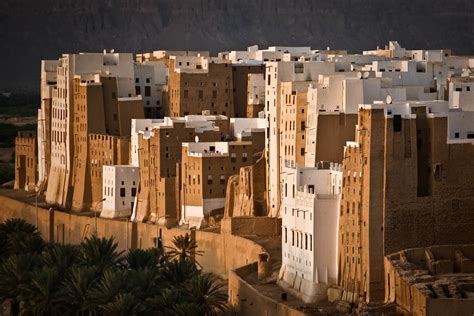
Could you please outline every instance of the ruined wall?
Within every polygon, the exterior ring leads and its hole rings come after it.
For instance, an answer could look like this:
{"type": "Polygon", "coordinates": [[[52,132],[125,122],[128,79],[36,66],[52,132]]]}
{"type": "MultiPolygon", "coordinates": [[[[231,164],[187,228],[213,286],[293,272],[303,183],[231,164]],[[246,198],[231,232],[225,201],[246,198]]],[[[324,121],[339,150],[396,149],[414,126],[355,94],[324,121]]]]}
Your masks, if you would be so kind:
{"type": "Polygon", "coordinates": [[[233,217],[250,216],[267,216],[265,185],[266,173],[265,158],[261,157],[254,165],[242,167],[239,174],[229,177],[226,193],[225,218],[233,217]]]}
{"type": "Polygon", "coordinates": [[[434,246],[426,248],[415,248],[407,249],[397,253],[386,256],[384,261],[386,277],[386,294],[385,303],[395,303],[406,314],[419,316],[430,315],[471,315],[474,308],[474,302],[472,295],[474,288],[474,276],[472,267],[474,250],[474,245],[456,245],[434,246]],[[443,264],[447,271],[431,271],[430,264],[443,264]],[[459,251],[466,256],[461,259],[456,255],[459,251]],[[457,266],[461,261],[470,263],[464,266],[457,266]],[[427,251],[431,254],[432,258],[426,256],[427,251]],[[446,265],[447,261],[451,264],[446,265]]]}

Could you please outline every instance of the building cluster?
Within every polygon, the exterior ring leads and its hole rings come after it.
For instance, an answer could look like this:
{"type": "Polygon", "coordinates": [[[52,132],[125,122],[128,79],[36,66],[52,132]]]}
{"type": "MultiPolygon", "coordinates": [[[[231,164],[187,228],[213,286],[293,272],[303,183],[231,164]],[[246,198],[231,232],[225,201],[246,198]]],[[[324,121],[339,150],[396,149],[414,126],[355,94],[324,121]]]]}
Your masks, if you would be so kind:
{"type": "MultiPolygon", "coordinates": [[[[245,51],[228,51],[211,58],[208,52],[160,51],[136,55],[111,53],[64,55],[57,61],[43,61],[41,75],[41,107],[38,113],[38,133],[18,136],[15,187],[44,192],[47,202],[76,211],[101,210],[104,217],[129,217],[134,221],[146,221],[168,226],[179,225],[203,228],[223,216],[269,216],[282,218],[282,264],[277,284],[309,304],[336,297],[341,308],[367,304],[394,303],[402,310],[414,312],[396,283],[407,276],[399,271],[400,261],[406,271],[410,260],[435,275],[433,258],[424,260],[417,252],[428,254],[432,246],[450,244],[449,256],[458,272],[471,273],[472,249],[455,246],[474,241],[474,74],[474,57],[453,55],[450,50],[408,50],[391,41],[386,47],[354,55],[342,50],[316,50],[309,47],[250,47],[245,51]]],[[[417,294],[425,304],[414,314],[429,315],[427,297],[439,297],[442,290],[450,300],[436,301],[437,306],[472,297],[467,294],[454,294],[429,276],[416,282],[429,283],[417,294]]],[[[404,281],[404,291],[408,291],[412,283],[404,281]]],[[[471,282],[462,290],[471,293],[471,282]]]]}

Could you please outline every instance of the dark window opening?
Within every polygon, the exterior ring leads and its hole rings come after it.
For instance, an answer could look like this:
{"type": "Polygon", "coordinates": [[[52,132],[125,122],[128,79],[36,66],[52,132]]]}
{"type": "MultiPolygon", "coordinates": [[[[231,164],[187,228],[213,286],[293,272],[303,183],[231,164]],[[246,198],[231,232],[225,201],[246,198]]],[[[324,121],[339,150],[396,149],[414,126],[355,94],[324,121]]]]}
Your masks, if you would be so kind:
{"type": "Polygon", "coordinates": [[[401,119],[401,115],[394,115],[393,122],[393,131],[396,132],[400,132],[401,130],[402,121],[401,119]]]}

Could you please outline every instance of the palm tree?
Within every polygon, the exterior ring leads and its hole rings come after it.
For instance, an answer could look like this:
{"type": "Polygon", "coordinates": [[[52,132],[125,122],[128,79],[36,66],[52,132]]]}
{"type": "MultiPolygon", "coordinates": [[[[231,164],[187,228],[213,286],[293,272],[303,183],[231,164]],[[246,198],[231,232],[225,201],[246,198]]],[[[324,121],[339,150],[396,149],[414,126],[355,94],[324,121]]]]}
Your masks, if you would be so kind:
{"type": "Polygon", "coordinates": [[[137,270],[132,270],[128,271],[127,279],[129,280],[127,286],[127,290],[132,293],[133,293],[136,298],[144,302],[148,298],[152,297],[158,294],[162,288],[163,283],[161,279],[161,275],[160,271],[156,268],[152,267],[146,267],[144,268],[140,268],[137,270]]]}
{"type": "Polygon", "coordinates": [[[31,281],[31,272],[35,266],[36,262],[35,257],[30,254],[24,254],[22,255],[14,255],[10,257],[0,265],[0,301],[4,301],[11,298],[11,313],[16,316],[19,312],[19,302],[26,297],[24,289],[31,281]]]}
{"type": "Polygon", "coordinates": [[[175,236],[172,242],[174,247],[165,247],[170,250],[168,253],[172,258],[182,260],[194,259],[196,255],[202,255],[204,252],[197,250],[198,245],[195,240],[191,238],[190,234],[186,233],[185,235],[175,236]]]}
{"type": "Polygon", "coordinates": [[[39,233],[34,225],[27,223],[24,219],[16,218],[10,218],[12,219],[7,219],[4,223],[0,223],[0,230],[8,235],[9,234],[17,232],[23,232],[33,234],[39,234],[39,233]]]}
{"type": "Polygon", "coordinates": [[[164,259],[162,254],[159,250],[155,248],[151,248],[146,250],[138,249],[139,248],[130,250],[125,259],[126,264],[129,269],[137,270],[141,268],[152,268],[156,267],[161,263],[162,263],[164,259]]]}
{"type": "Polygon", "coordinates": [[[0,223],[0,244],[3,249],[2,253],[5,259],[9,255],[14,254],[37,253],[42,251],[44,243],[41,238],[40,234],[35,226],[28,223],[22,219],[15,218],[11,219],[7,219],[4,223],[0,223]]]}
{"type": "Polygon", "coordinates": [[[136,315],[144,311],[146,307],[138,300],[135,297],[132,293],[121,293],[116,296],[114,300],[100,307],[105,313],[107,315],[122,315],[120,316],[136,315]]]}
{"type": "Polygon", "coordinates": [[[70,275],[63,283],[61,289],[61,300],[69,313],[75,312],[80,315],[86,315],[90,313],[91,309],[89,296],[89,291],[97,285],[97,275],[95,267],[74,267],[71,271],[70,275]]]}
{"type": "Polygon", "coordinates": [[[45,247],[39,258],[43,265],[57,268],[60,274],[67,274],[71,267],[75,265],[79,262],[77,255],[79,249],[77,246],[69,245],[52,244],[45,247]]]}
{"type": "Polygon", "coordinates": [[[35,315],[59,315],[60,313],[59,294],[60,286],[63,280],[63,275],[61,275],[56,267],[43,266],[34,270],[31,276],[31,282],[25,285],[24,285],[26,297],[25,298],[25,311],[30,312],[35,315]]]}
{"type": "Polygon", "coordinates": [[[80,244],[80,248],[81,250],[80,259],[83,265],[88,266],[93,266],[97,267],[98,272],[101,273],[107,269],[115,266],[120,262],[123,251],[118,253],[117,249],[118,245],[115,243],[113,238],[98,238],[95,234],[90,238],[86,238],[86,240],[80,244]]]}
{"type": "Polygon", "coordinates": [[[175,260],[170,262],[163,271],[162,275],[163,279],[163,283],[169,286],[173,286],[185,283],[186,282],[197,275],[199,272],[197,269],[195,264],[188,260],[175,260]]]}
{"type": "Polygon", "coordinates": [[[104,272],[101,278],[96,287],[90,289],[87,296],[88,300],[88,305],[92,308],[100,308],[110,302],[114,300],[118,295],[126,292],[129,280],[127,275],[127,271],[123,270],[119,268],[110,268],[104,272]]]}
{"type": "Polygon", "coordinates": [[[13,232],[7,235],[6,253],[11,255],[12,254],[16,254],[16,255],[28,253],[37,254],[41,253],[44,247],[44,242],[38,234],[31,234],[27,232],[20,231],[18,232],[13,232]]]}
{"type": "Polygon", "coordinates": [[[227,298],[226,292],[222,291],[223,287],[223,283],[219,283],[208,274],[204,275],[200,274],[190,280],[185,286],[186,292],[189,296],[189,300],[201,306],[204,311],[206,315],[213,314],[217,314],[226,310],[227,298]]]}
{"type": "Polygon", "coordinates": [[[196,303],[192,302],[181,302],[176,304],[175,304],[172,311],[173,315],[180,316],[197,316],[206,315],[206,310],[200,305],[196,303]]]}
{"type": "Polygon", "coordinates": [[[158,311],[158,315],[171,315],[175,314],[174,308],[178,304],[183,301],[183,294],[180,288],[167,288],[162,290],[159,294],[147,299],[146,302],[154,311],[158,311]]]}

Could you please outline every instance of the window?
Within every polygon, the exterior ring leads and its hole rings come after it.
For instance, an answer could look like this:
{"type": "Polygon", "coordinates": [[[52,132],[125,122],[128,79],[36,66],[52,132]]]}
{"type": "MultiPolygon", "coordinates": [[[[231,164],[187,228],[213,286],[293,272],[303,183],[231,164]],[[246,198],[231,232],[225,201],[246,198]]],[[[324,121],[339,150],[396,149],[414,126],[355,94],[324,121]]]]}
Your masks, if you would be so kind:
{"type": "Polygon", "coordinates": [[[217,92],[218,91],[214,90],[212,92],[212,98],[217,98],[217,92]]]}
{"type": "Polygon", "coordinates": [[[150,78],[146,78],[146,83],[150,83],[150,78]]]}
{"type": "Polygon", "coordinates": [[[284,238],[286,244],[287,242],[287,229],[285,226],[284,231],[284,238]]]}
{"type": "Polygon", "coordinates": [[[184,90],[184,94],[183,92],[184,98],[188,98],[188,90],[184,90]]]}
{"type": "Polygon", "coordinates": [[[125,197],[125,188],[121,188],[120,191],[120,197],[125,197]]]}
{"type": "Polygon", "coordinates": [[[147,97],[151,96],[151,87],[149,86],[145,86],[145,96],[147,97]]]}
{"type": "Polygon", "coordinates": [[[236,153],[231,153],[231,162],[234,163],[236,162],[236,153]]]}
{"type": "Polygon", "coordinates": [[[136,188],[132,188],[131,191],[131,196],[134,197],[136,196],[136,188]]]}
{"type": "Polygon", "coordinates": [[[305,121],[301,121],[301,131],[305,131],[305,121]]]}
{"type": "Polygon", "coordinates": [[[136,86],[135,89],[137,91],[135,91],[137,95],[140,95],[141,93],[141,87],[140,86],[136,86]]]}
{"type": "Polygon", "coordinates": [[[434,172],[434,176],[435,180],[440,181],[441,179],[441,164],[437,163],[438,164],[435,164],[434,172]]]}
{"type": "Polygon", "coordinates": [[[208,183],[208,185],[212,185],[212,175],[208,175],[207,185],[208,183]]]}
{"type": "Polygon", "coordinates": [[[303,148],[305,147],[301,148],[301,156],[304,156],[305,152],[305,148],[303,148]]]}
{"type": "Polygon", "coordinates": [[[396,132],[400,132],[401,130],[402,124],[401,115],[394,115],[393,120],[393,131],[396,132]]]}
{"type": "Polygon", "coordinates": [[[226,175],[221,175],[220,178],[220,184],[223,185],[224,185],[226,181],[225,176],[226,175]]]}
{"type": "Polygon", "coordinates": [[[135,78],[135,83],[139,83],[139,78],[135,78]]]}
{"type": "Polygon", "coordinates": [[[243,162],[247,162],[247,153],[243,153],[242,156],[242,160],[243,162]]]}

